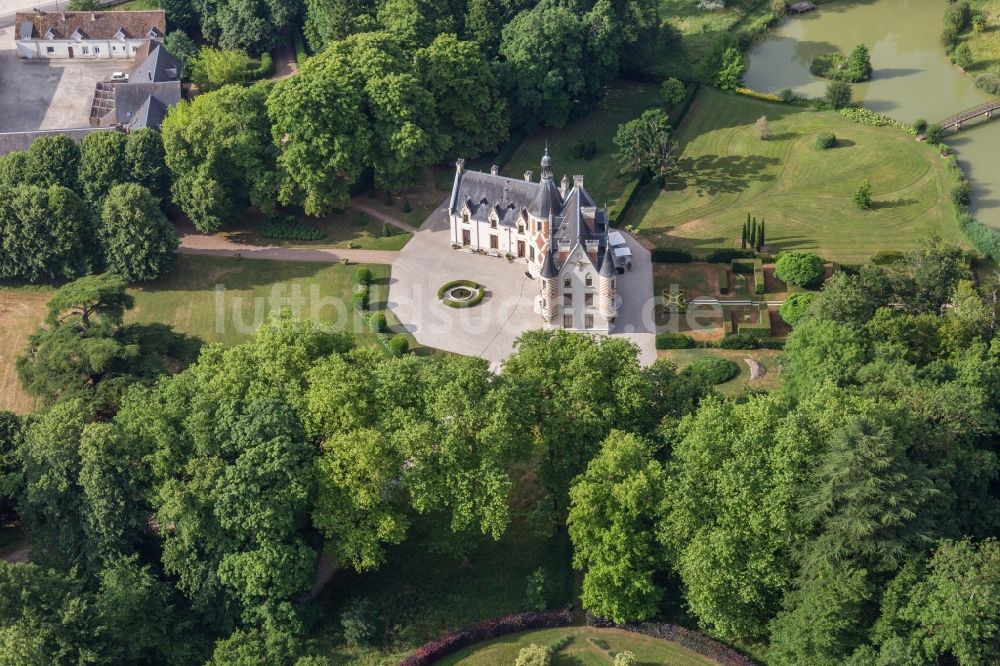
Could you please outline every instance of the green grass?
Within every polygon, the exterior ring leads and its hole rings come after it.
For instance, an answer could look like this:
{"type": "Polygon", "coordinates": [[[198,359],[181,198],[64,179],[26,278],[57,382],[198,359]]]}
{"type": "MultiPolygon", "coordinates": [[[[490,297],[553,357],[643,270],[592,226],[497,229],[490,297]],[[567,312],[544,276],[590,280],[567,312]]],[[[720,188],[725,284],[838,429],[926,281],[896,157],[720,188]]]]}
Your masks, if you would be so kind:
{"type": "Polygon", "coordinates": [[[748,387],[760,390],[773,390],[781,386],[780,371],[780,362],[783,352],[775,350],[727,350],[707,348],[695,348],[678,350],[660,350],[657,356],[673,361],[681,371],[689,366],[695,359],[707,356],[726,358],[736,363],[740,370],[739,374],[728,382],[714,387],[716,391],[724,395],[737,395],[748,387]],[[749,383],[750,375],[749,367],[745,359],[752,358],[764,366],[766,374],[753,383],[749,383]]]}
{"type": "Polygon", "coordinates": [[[516,520],[499,542],[470,534],[468,557],[431,552],[426,532],[418,531],[400,546],[389,549],[387,560],[377,571],[361,574],[343,570],[331,582],[319,599],[325,621],[311,642],[313,650],[330,657],[332,663],[360,666],[394,666],[413,649],[442,634],[474,621],[524,611],[528,575],[541,566],[545,570],[549,584],[548,601],[556,609],[569,603],[571,586],[568,547],[564,537],[549,539],[538,536],[530,526],[516,520]],[[382,649],[344,648],[339,620],[341,609],[353,598],[367,597],[374,603],[388,626],[387,646],[382,649]]]}
{"type": "Polygon", "coordinates": [[[129,0],[121,4],[114,6],[112,10],[119,11],[131,11],[156,10],[161,8],[158,0],[129,0]]]}
{"type": "Polygon", "coordinates": [[[702,666],[718,663],[672,642],[614,629],[601,629],[586,627],[567,627],[527,632],[503,637],[468,648],[438,662],[442,666],[509,666],[514,663],[520,649],[532,643],[549,645],[566,636],[571,637],[570,643],[556,653],[552,662],[554,666],[603,666],[613,664],[615,654],[622,651],[632,651],[640,664],[654,664],[670,666],[702,666]]]}
{"type": "Polygon", "coordinates": [[[688,249],[697,253],[713,249],[739,247],[742,225],[748,213],[766,222],[766,251],[773,254],[790,249],[814,251],[829,260],[845,263],[863,262],[880,250],[907,250],[917,248],[922,237],[936,232],[949,242],[963,242],[948,200],[949,181],[945,165],[932,148],[895,129],[861,126],[834,112],[774,104],[703,88],[681,128],[679,169],[663,191],[649,186],[641,193],[622,223],[639,226],[644,244],[688,249]],[[854,192],[865,177],[872,181],[874,210],[860,211],[851,203],[854,192]],[[838,147],[821,152],[813,146],[817,133],[831,131],[838,136],[838,147]],[[754,123],[760,116],[767,116],[772,138],[764,142],[755,134],[754,123]]]}
{"type": "Polygon", "coordinates": [[[332,212],[319,219],[304,216],[299,218],[304,223],[322,230],[327,234],[323,239],[316,241],[286,240],[262,237],[258,230],[258,218],[246,227],[220,233],[229,240],[238,243],[284,247],[309,247],[399,251],[410,239],[413,235],[394,226],[389,227],[390,235],[384,235],[383,221],[360,211],[347,210],[339,212],[332,212]]]}
{"type": "Polygon", "coordinates": [[[593,111],[559,129],[545,128],[525,138],[503,170],[504,174],[514,178],[522,178],[525,171],[531,170],[536,181],[540,178],[540,162],[547,141],[553,164],[553,171],[557,181],[565,174],[572,180],[573,175],[583,175],[585,187],[599,206],[613,202],[630,179],[620,176],[615,154],[617,150],[613,140],[619,125],[640,115],[643,111],[662,104],[658,86],[617,80],[609,86],[605,96],[593,111]],[[575,147],[579,140],[596,142],[597,153],[589,160],[575,158],[575,147]]]}
{"type": "MultiPolygon", "coordinates": [[[[267,316],[283,307],[291,307],[298,298],[301,317],[354,332],[360,342],[374,342],[374,336],[350,304],[356,265],[244,260],[234,258],[182,255],[176,267],[169,275],[131,290],[136,306],[128,315],[128,321],[167,323],[179,332],[199,337],[204,341],[232,345],[246,340],[267,316]]],[[[373,310],[382,308],[386,300],[389,266],[369,265],[375,278],[371,301],[373,310]]]]}
{"type": "Polygon", "coordinates": [[[725,10],[709,11],[698,8],[698,0],[659,0],[659,17],[666,20],[679,34],[679,40],[666,43],[655,63],[649,66],[650,70],[661,75],[694,78],[694,72],[711,43],[719,34],[732,31],[747,19],[764,12],[768,8],[769,0],[727,0],[725,10]]]}
{"type": "Polygon", "coordinates": [[[981,12],[986,19],[987,29],[980,33],[970,30],[963,34],[961,41],[969,45],[973,58],[973,63],[967,71],[974,75],[992,70],[1000,70],[1000,0],[972,0],[970,4],[974,12],[981,12]]]}

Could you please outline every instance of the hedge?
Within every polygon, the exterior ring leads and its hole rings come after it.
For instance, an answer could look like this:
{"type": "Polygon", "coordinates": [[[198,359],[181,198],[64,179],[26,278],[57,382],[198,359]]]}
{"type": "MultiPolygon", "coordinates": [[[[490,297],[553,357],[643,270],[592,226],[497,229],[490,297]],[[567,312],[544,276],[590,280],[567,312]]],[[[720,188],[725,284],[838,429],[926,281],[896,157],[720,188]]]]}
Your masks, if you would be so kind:
{"type": "Polygon", "coordinates": [[[621,221],[641,190],[641,186],[647,179],[645,172],[643,174],[632,178],[625,186],[619,196],[609,208],[608,212],[609,224],[613,227],[618,227],[621,221]]]}
{"type": "Polygon", "coordinates": [[[771,336],[771,327],[768,306],[763,302],[758,305],[758,321],[761,323],[753,324],[739,324],[738,329],[738,334],[744,336],[750,337],[757,339],[771,336]]]}
{"type": "Polygon", "coordinates": [[[700,379],[711,385],[717,385],[725,383],[736,377],[739,373],[739,366],[731,360],[715,356],[704,356],[696,359],[683,371],[684,375],[700,379]]]}
{"type": "Polygon", "coordinates": [[[572,612],[568,609],[553,611],[527,612],[473,623],[426,643],[400,662],[400,666],[426,666],[469,646],[498,637],[526,631],[570,626],[573,621],[572,612]]]}
{"type": "Polygon", "coordinates": [[[719,287],[719,294],[728,294],[729,292],[728,269],[723,265],[717,266],[717,271],[719,287]]]}
{"type": "Polygon", "coordinates": [[[275,220],[262,221],[259,228],[260,235],[265,238],[305,241],[315,241],[323,239],[326,235],[323,231],[306,223],[299,221],[292,216],[288,216],[275,220]]]}
{"type": "Polygon", "coordinates": [[[443,285],[439,288],[437,296],[445,305],[454,308],[465,308],[472,307],[479,304],[483,299],[485,295],[484,288],[476,282],[471,280],[454,280],[443,285]],[[459,286],[471,289],[476,292],[474,296],[467,300],[461,301],[453,300],[446,298],[446,294],[449,290],[459,286]]]}
{"type": "Polygon", "coordinates": [[[726,336],[718,342],[718,347],[724,349],[736,350],[753,349],[758,349],[761,345],[761,338],[741,333],[726,336]]]}
{"type": "Polygon", "coordinates": [[[763,265],[761,259],[754,259],[753,267],[753,271],[755,283],[755,292],[757,295],[761,295],[765,293],[765,284],[763,270],[763,265]]]}
{"type": "Polygon", "coordinates": [[[695,340],[690,336],[678,333],[660,333],[656,335],[655,343],[656,349],[690,349],[696,346],[695,340]]]}
{"type": "Polygon", "coordinates": [[[752,259],[755,255],[754,250],[732,249],[721,249],[710,252],[704,256],[704,261],[711,263],[729,263],[735,259],[752,259]]]}
{"type": "Polygon", "coordinates": [[[302,68],[309,57],[306,48],[304,38],[300,32],[296,32],[294,39],[294,46],[297,64],[299,68],[302,68]]]}
{"type": "Polygon", "coordinates": [[[733,272],[739,274],[752,274],[754,271],[754,263],[752,259],[734,259],[731,264],[733,272]]]}
{"type": "Polygon", "coordinates": [[[654,248],[651,252],[651,261],[654,263],[689,263],[693,261],[693,255],[688,251],[683,249],[663,248],[654,248]]]}
{"type": "Polygon", "coordinates": [[[665,623],[633,623],[617,625],[611,622],[594,616],[588,611],[585,623],[589,626],[600,628],[614,628],[672,642],[705,657],[721,666],[755,666],[752,660],[721,643],[690,629],[677,625],[665,623]]]}
{"type": "Polygon", "coordinates": [[[274,67],[273,58],[269,52],[261,54],[258,68],[251,73],[251,77],[255,79],[263,79],[268,77],[273,73],[274,67]]]}

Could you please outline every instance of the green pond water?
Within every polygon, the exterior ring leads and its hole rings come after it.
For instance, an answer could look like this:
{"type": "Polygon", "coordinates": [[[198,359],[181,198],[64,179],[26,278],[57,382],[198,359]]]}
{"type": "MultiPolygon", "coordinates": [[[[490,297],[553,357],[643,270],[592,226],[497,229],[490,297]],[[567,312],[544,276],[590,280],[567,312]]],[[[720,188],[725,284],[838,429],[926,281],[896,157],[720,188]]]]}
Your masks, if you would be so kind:
{"type": "MultiPolygon", "coordinates": [[[[744,85],[758,91],[775,92],[788,88],[803,96],[822,97],[828,82],[810,74],[809,65],[816,56],[837,52],[848,53],[857,43],[864,43],[870,50],[874,72],[871,82],[854,85],[854,98],[869,108],[907,123],[923,118],[932,123],[993,98],[974,86],[972,78],[950,63],[939,42],[946,2],[939,0],[836,0],[804,15],[791,17],[751,51],[744,85]]],[[[957,153],[974,186],[973,203],[975,216],[985,223],[1000,227],[1000,117],[991,122],[980,121],[946,140],[957,153]]]]}

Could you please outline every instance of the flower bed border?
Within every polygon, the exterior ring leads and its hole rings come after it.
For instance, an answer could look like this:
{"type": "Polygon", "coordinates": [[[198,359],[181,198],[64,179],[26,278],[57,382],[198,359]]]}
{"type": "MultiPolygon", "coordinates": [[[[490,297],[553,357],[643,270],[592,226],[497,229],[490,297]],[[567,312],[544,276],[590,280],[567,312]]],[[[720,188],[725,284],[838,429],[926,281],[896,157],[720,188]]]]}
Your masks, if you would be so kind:
{"type": "MultiPolygon", "coordinates": [[[[427,666],[463,649],[485,641],[507,635],[526,631],[574,626],[574,619],[570,608],[552,611],[528,612],[481,621],[467,625],[453,632],[445,634],[421,646],[400,662],[399,666],[427,666]]],[[[617,625],[609,621],[598,618],[587,612],[586,626],[598,628],[614,628],[672,642],[703,656],[713,659],[722,666],[756,666],[754,661],[717,641],[687,628],[667,623],[644,623],[617,625]]]]}
{"type": "Polygon", "coordinates": [[[528,612],[481,621],[467,625],[455,631],[441,636],[421,646],[401,662],[399,666],[426,666],[469,646],[497,637],[525,631],[570,626],[574,620],[569,609],[555,611],[528,612]]]}

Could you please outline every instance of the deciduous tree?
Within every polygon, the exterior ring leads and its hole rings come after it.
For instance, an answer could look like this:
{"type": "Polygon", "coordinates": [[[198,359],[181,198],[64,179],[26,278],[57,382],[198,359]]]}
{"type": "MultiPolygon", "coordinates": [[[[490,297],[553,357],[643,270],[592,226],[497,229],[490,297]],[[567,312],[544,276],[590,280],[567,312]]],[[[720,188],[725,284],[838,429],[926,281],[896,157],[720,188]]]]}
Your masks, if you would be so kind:
{"type": "Polygon", "coordinates": [[[123,279],[130,282],[152,280],[170,270],[175,260],[179,241],[174,226],[161,211],[157,199],[144,187],[130,183],[113,187],[105,199],[101,215],[101,225],[99,233],[104,250],[107,267],[123,279]]]}

